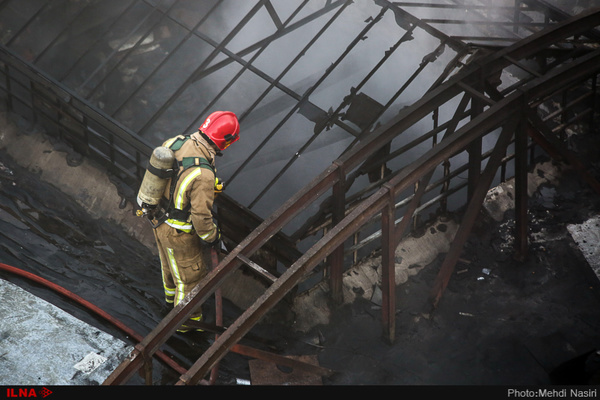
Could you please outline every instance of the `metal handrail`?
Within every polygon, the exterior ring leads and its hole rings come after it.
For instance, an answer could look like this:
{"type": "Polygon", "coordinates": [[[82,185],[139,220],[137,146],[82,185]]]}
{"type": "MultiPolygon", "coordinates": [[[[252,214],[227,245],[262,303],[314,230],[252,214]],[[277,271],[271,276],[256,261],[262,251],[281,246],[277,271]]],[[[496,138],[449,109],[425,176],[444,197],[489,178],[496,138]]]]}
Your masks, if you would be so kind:
{"type": "Polygon", "coordinates": [[[86,146],[79,146],[78,150],[104,163],[114,173],[120,175],[124,173],[140,181],[145,171],[147,161],[154,147],[146,140],[106,115],[91,104],[81,99],[69,88],[49,77],[42,74],[33,66],[3,46],[0,46],[0,61],[5,65],[0,71],[4,76],[5,85],[4,90],[7,98],[8,108],[34,122],[44,119],[46,128],[54,127],[66,142],[76,147],[86,141],[86,146]],[[111,154],[116,151],[127,156],[129,164],[119,165],[111,154]],[[98,147],[92,148],[89,143],[111,143],[107,152],[98,147]]]}

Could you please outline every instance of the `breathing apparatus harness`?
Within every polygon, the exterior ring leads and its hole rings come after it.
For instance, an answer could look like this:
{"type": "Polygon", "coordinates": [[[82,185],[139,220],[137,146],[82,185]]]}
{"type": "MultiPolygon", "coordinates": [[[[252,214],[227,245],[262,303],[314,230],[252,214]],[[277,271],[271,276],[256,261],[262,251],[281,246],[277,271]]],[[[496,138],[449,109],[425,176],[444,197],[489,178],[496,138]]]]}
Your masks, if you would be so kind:
{"type": "MultiPolygon", "coordinates": [[[[164,181],[171,180],[168,201],[162,194],[157,206],[152,208],[148,207],[138,211],[137,214],[141,216],[147,216],[153,228],[156,228],[169,219],[181,221],[189,221],[191,205],[189,202],[184,209],[176,208],[174,202],[174,194],[179,178],[184,171],[192,167],[197,167],[209,169],[215,174],[215,169],[211,163],[203,157],[184,157],[180,162],[173,157],[172,167],[167,169],[160,168],[156,167],[149,161],[146,173],[164,181]]],[[[186,141],[190,139],[190,135],[180,135],[173,139],[171,143],[166,143],[164,146],[174,152],[180,149],[186,141]]],[[[224,184],[215,176],[215,193],[220,193],[224,188],[224,184]]],[[[143,182],[140,194],[144,186],[143,182]]]]}

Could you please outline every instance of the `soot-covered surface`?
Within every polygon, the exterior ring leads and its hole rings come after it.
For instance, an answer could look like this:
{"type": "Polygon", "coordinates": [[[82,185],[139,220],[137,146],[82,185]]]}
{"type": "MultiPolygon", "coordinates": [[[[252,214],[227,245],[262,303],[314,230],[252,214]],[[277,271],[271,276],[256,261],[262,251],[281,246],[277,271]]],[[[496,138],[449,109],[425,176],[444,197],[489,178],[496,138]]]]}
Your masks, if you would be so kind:
{"type": "MultiPolygon", "coordinates": [[[[251,344],[284,354],[317,356],[320,365],[336,371],[332,376],[323,378],[324,385],[540,385],[555,383],[586,384],[597,381],[598,361],[595,350],[600,349],[600,306],[598,281],[568,233],[567,224],[580,223],[600,211],[600,199],[576,175],[568,176],[559,188],[546,188],[530,200],[530,253],[524,262],[514,261],[511,251],[513,218],[509,215],[503,223],[481,220],[468,243],[437,309],[432,312],[427,299],[442,258],[397,289],[396,341],[392,344],[383,339],[379,308],[365,300],[336,310],[330,325],[317,327],[306,335],[296,335],[273,323],[274,317],[252,334],[260,339],[251,344]]],[[[157,258],[110,223],[92,220],[76,205],[54,188],[18,166],[4,154],[0,154],[0,262],[32,272],[62,286],[95,304],[143,336],[153,328],[169,310],[163,303],[157,258]]],[[[113,327],[61,296],[23,279],[0,271],[0,276],[63,308],[77,317],[118,337],[130,340],[113,327]]],[[[164,349],[185,367],[196,360],[213,339],[207,332],[177,335],[167,343],[164,349]]],[[[248,358],[229,353],[220,364],[219,384],[234,384],[237,378],[249,380],[248,358]]],[[[173,384],[178,376],[165,367],[157,367],[154,374],[155,384],[173,384]]],[[[236,313],[226,301],[226,312],[236,313]]]]}
{"type": "Polygon", "coordinates": [[[596,354],[600,347],[600,288],[598,280],[567,231],[567,224],[579,224],[600,212],[600,198],[574,173],[566,176],[559,188],[544,188],[530,200],[529,226],[530,248],[527,259],[523,262],[514,261],[511,250],[514,219],[511,214],[501,223],[482,219],[472,234],[437,309],[431,309],[428,297],[443,256],[397,289],[396,343],[389,345],[381,338],[380,309],[365,301],[341,310],[330,325],[319,329],[322,348],[319,352],[320,365],[343,368],[325,384],[472,385],[509,385],[600,384],[600,355],[596,354]]]}
{"type": "MultiPolygon", "coordinates": [[[[3,152],[0,153],[0,262],[30,272],[64,288],[103,310],[142,337],[148,334],[171,309],[164,304],[158,258],[145,247],[125,234],[116,224],[90,218],[83,209],[53,186],[40,180],[38,176],[21,168],[3,152]]],[[[0,278],[9,281],[42,298],[84,321],[131,344],[137,342],[110,323],[61,294],[25,278],[0,270],[0,278]]],[[[204,334],[175,335],[162,349],[183,367],[188,368],[209,345],[214,335],[204,334]]],[[[221,376],[217,383],[226,383],[237,377],[248,380],[248,362],[233,355],[220,364],[221,376]]],[[[159,362],[155,362],[154,384],[173,384],[179,375],[159,362]]],[[[142,384],[140,378],[136,376],[129,383],[142,384]]],[[[209,318],[211,302],[207,302],[206,307],[209,318]]]]}

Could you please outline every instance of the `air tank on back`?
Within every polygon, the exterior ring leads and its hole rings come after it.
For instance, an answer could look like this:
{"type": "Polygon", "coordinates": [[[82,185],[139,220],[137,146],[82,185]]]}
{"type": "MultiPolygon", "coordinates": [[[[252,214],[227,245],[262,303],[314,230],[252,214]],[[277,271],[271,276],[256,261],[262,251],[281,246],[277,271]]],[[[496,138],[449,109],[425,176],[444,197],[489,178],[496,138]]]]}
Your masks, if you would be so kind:
{"type": "Polygon", "coordinates": [[[141,209],[141,214],[138,210],[138,214],[146,215],[157,207],[164,194],[165,189],[173,173],[173,167],[175,158],[172,150],[166,147],[161,146],[154,149],[149,161],[147,169],[138,192],[137,201],[141,209]]]}

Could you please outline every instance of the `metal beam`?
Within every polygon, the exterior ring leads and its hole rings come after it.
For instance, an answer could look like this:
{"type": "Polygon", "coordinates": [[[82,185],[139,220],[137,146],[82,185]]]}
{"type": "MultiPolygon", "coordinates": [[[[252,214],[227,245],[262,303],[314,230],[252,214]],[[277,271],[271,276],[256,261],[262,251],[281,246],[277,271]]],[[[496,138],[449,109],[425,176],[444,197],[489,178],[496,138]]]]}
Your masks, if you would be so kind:
{"type": "Polygon", "coordinates": [[[469,235],[477,217],[495,174],[501,164],[502,158],[513,135],[515,127],[519,121],[519,116],[510,118],[512,119],[504,128],[491,155],[489,160],[474,189],[460,225],[433,285],[431,299],[433,307],[437,307],[439,301],[443,292],[447,286],[455,266],[459,258],[463,247],[469,235]]]}

